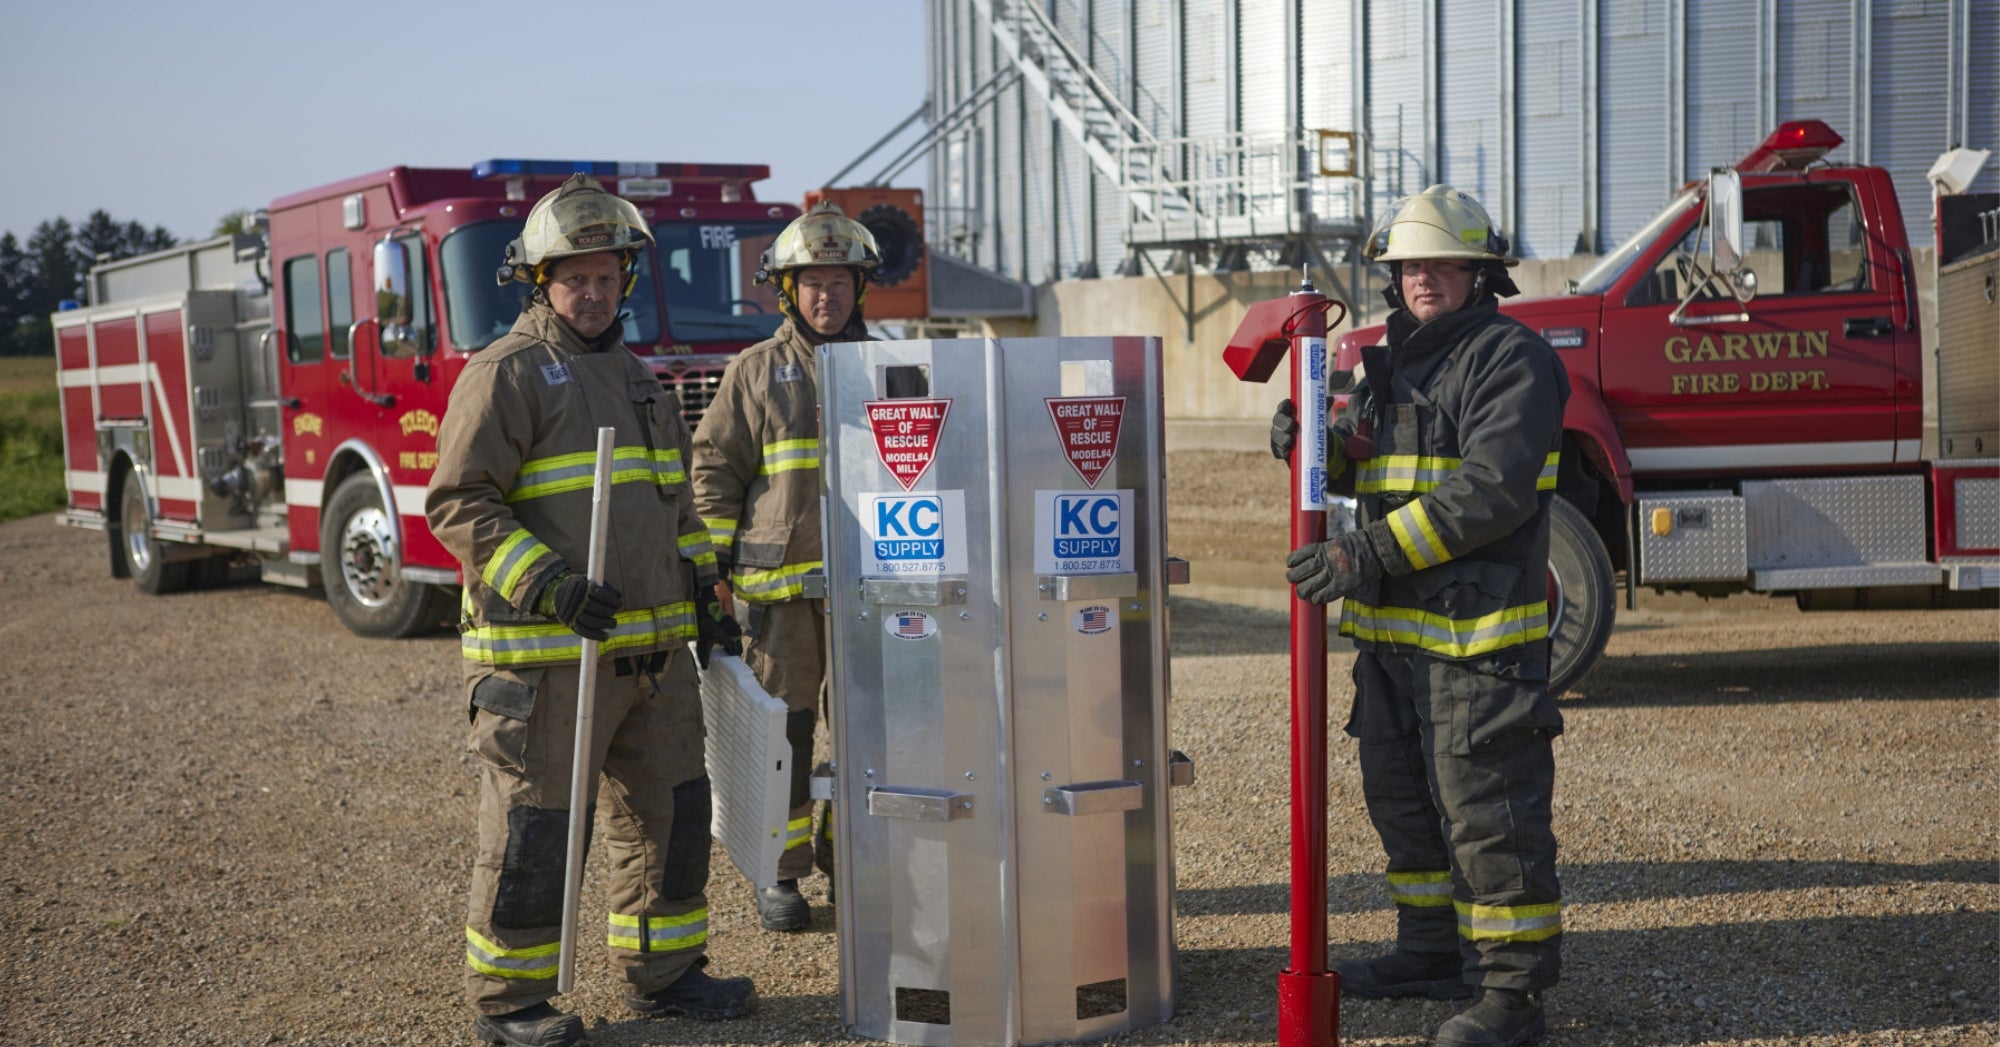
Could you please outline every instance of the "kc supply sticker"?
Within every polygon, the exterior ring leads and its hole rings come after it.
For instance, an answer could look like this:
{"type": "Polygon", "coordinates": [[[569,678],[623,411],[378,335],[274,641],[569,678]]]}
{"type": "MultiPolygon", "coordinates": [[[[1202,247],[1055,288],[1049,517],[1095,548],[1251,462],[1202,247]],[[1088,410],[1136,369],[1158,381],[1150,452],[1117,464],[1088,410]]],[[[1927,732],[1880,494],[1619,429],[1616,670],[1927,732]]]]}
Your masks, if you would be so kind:
{"type": "Polygon", "coordinates": [[[1133,545],[1131,531],[1133,493],[1129,488],[1104,492],[1036,491],[1034,570],[1039,574],[1127,573],[1133,571],[1133,545]]]}
{"type": "Polygon", "coordinates": [[[865,575],[965,574],[967,562],[963,490],[912,493],[862,493],[859,503],[863,537],[862,562],[865,575]]]}
{"type": "Polygon", "coordinates": [[[1117,452],[1125,397],[1089,397],[1085,398],[1045,398],[1064,454],[1081,479],[1093,490],[1117,452]]]}
{"type": "Polygon", "coordinates": [[[912,488],[933,462],[942,428],[951,403],[951,399],[896,399],[864,402],[867,420],[874,435],[880,459],[885,467],[906,491],[912,488]]]}

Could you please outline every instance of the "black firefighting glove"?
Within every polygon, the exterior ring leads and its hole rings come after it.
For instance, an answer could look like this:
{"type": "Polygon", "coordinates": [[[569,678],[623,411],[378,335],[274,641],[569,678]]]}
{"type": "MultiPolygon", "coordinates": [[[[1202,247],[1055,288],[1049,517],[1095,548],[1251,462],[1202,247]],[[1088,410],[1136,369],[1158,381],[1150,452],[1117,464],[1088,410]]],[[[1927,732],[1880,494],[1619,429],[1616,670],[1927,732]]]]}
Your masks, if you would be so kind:
{"type": "Polygon", "coordinates": [[[704,670],[709,667],[712,650],[719,646],[724,653],[738,657],[742,656],[742,631],[735,619],[724,612],[720,601],[712,587],[698,594],[696,616],[697,636],[695,648],[698,665],[704,670]]]}
{"type": "Polygon", "coordinates": [[[560,571],[543,589],[536,603],[536,612],[561,622],[585,639],[601,642],[607,639],[610,631],[615,625],[615,615],[622,605],[622,593],[611,586],[592,583],[585,575],[572,571],[560,571]]]}
{"type": "Polygon", "coordinates": [[[1296,444],[1298,429],[1295,404],[1287,398],[1280,401],[1273,415],[1270,430],[1270,448],[1274,458],[1289,462],[1296,444]]]}
{"type": "Polygon", "coordinates": [[[1378,581],[1383,576],[1383,565],[1371,542],[1361,530],[1344,532],[1330,541],[1305,545],[1293,551],[1287,558],[1287,581],[1292,584],[1298,597],[1316,604],[1325,604],[1356,593],[1378,581]]]}

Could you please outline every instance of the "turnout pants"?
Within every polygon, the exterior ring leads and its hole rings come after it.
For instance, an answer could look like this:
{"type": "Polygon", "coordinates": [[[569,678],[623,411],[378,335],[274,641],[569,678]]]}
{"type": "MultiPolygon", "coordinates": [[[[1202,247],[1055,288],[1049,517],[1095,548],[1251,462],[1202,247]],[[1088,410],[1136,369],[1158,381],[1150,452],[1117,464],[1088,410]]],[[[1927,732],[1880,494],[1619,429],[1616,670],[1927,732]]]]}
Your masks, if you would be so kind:
{"type": "Polygon", "coordinates": [[[1355,704],[1346,732],[1357,738],[1366,809],[1388,855],[1387,877],[1398,912],[1398,946],[1414,953],[1462,953],[1466,982],[1481,986],[1534,992],[1556,984],[1560,971],[1560,889],[1555,869],[1556,842],[1550,826],[1554,766],[1550,740],[1561,728],[1543,682],[1514,680],[1477,671],[1471,663],[1364,649],[1354,666],[1355,704]]]}
{"type": "MultiPolygon", "coordinates": [[[[786,731],[793,755],[786,848],[779,862],[779,880],[793,880],[809,876],[814,864],[810,778],[818,717],[825,704],[826,681],[824,601],[799,599],[778,603],[752,605],[748,615],[745,663],[767,693],[785,702],[788,708],[786,731]]],[[[821,832],[830,836],[832,826],[822,826],[821,832]]]]}
{"type": "MultiPolygon", "coordinates": [[[[598,667],[589,760],[602,772],[593,778],[588,818],[601,810],[604,843],[610,854],[608,919],[603,926],[581,911],[577,923],[580,942],[605,926],[611,957],[635,992],[651,993],[670,985],[695,964],[706,948],[711,799],[703,762],[704,728],[691,652],[678,648],[602,661],[598,667]]],[[[489,1015],[511,1013],[556,995],[580,666],[573,664],[516,668],[468,667],[473,718],[468,746],[481,767],[477,846],[467,918],[467,997],[477,1012],[489,1015]]]]}

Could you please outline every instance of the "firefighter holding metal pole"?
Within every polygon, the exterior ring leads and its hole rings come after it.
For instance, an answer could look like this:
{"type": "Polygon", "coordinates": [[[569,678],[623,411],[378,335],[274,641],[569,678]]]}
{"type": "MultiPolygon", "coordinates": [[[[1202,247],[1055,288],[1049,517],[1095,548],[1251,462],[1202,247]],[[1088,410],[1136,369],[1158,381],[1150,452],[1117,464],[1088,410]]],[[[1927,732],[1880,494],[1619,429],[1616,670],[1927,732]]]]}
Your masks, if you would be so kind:
{"type": "Polygon", "coordinates": [[[748,665],[763,689],[788,705],[786,733],[792,752],[792,782],[786,848],[780,858],[777,883],[755,894],[761,927],[789,932],[810,926],[811,910],[797,883],[813,871],[816,849],[830,878],[831,806],[824,808],[815,838],[809,784],[818,720],[826,701],[825,601],[803,596],[803,577],[822,568],[818,396],[815,349],[826,342],[870,341],[861,313],[868,284],[881,260],[876,241],[867,228],[826,201],[786,226],[763,255],[757,280],[776,284],[786,319],[772,338],[751,347],[730,362],[694,436],[693,480],[700,510],[728,580],[716,588],[719,598],[743,602],[748,665]]]}
{"type": "MultiPolygon", "coordinates": [[[[1438,1029],[1440,1047],[1511,1047],[1536,1042],[1546,1033],[1540,993],[1558,981],[1561,916],[1551,812],[1554,766],[1551,743],[1563,723],[1548,687],[1548,544],[1568,382],[1555,352],[1532,330],[1497,311],[1496,297],[1518,293],[1506,269],[1517,263],[1475,199],[1444,185],[1396,201],[1371,235],[1364,254],[1390,267],[1387,345],[1363,350],[1363,382],[1327,435],[1334,490],[1358,497],[1357,529],[1294,550],[1286,574],[1300,597],[1322,604],[1343,598],[1339,631],[1357,643],[1354,706],[1345,730],[1358,741],[1366,808],[1387,852],[1387,882],[1398,913],[1397,946],[1390,954],[1337,966],[1342,993],[1359,997],[1480,998],[1438,1029]],[[1342,449],[1366,423],[1373,448],[1351,462],[1342,449]]],[[[1298,428],[1288,401],[1273,421],[1273,452],[1289,458],[1298,428]]]]}
{"type": "Polygon", "coordinates": [[[500,278],[533,288],[512,331],[472,357],[452,391],[426,505],[429,527],[462,563],[465,593],[461,627],[471,723],[469,747],[481,769],[477,838],[466,929],[467,992],[482,1041],[530,1047],[585,1042],[581,1020],[554,1008],[565,907],[566,852],[572,815],[583,819],[586,837],[596,804],[575,812],[570,795],[574,752],[584,751],[593,793],[605,798],[603,844],[610,853],[608,940],[611,956],[629,985],[624,1004],[638,1015],[722,1019],[746,1014],[756,997],[748,978],[714,978],[704,971],[711,806],[694,662],[716,646],[735,646],[734,626],[713,595],[714,558],[686,476],[689,435],[678,402],[623,345],[620,309],[651,233],[635,207],[577,174],[532,207],[521,237],[509,245],[500,278]],[[598,428],[614,429],[602,578],[586,575],[598,428]],[[590,728],[583,747],[575,738],[585,640],[598,646],[590,728]]]}

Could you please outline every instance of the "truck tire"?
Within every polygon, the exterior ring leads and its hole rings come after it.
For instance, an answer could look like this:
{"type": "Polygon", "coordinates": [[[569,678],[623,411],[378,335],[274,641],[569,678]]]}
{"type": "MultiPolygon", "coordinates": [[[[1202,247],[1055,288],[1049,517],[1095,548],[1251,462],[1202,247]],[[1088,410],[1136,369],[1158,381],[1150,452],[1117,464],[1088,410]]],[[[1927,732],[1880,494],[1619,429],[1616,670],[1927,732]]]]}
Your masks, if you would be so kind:
{"type": "Polygon", "coordinates": [[[363,471],[341,481],[321,518],[321,575],[327,599],[336,617],[351,631],[360,636],[398,638],[421,634],[441,625],[448,606],[438,587],[401,578],[395,525],[371,475],[363,471]]]}
{"type": "Polygon", "coordinates": [[[141,478],[136,472],[128,470],[124,474],[120,489],[120,508],[118,522],[119,551],[125,571],[139,590],[156,596],[186,589],[188,566],[186,561],[168,561],[158,540],[151,535],[148,508],[141,478]]]}
{"type": "Polygon", "coordinates": [[[1615,592],[1611,562],[1602,541],[1583,512],[1560,495],[1552,500],[1549,560],[1549,590],[1550,690],[1555,696],[1564,693],[1584,676],[1601,654],[1611,634],[1615,616],[1615,592]]]}

